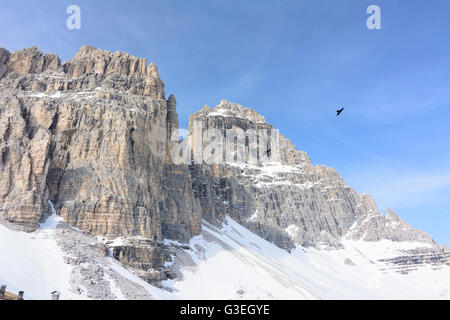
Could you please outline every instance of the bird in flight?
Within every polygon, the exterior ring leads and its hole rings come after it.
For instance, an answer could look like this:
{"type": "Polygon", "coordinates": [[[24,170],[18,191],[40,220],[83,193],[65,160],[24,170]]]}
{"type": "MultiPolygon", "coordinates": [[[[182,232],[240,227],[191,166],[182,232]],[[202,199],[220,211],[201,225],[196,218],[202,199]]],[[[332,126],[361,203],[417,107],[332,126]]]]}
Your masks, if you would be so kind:
{"type": "Polygon", "coordinates": [[[337,112],[337,116],[339,116],[344,109],[345,108],[342,108],[336,111],[337,112]]]}

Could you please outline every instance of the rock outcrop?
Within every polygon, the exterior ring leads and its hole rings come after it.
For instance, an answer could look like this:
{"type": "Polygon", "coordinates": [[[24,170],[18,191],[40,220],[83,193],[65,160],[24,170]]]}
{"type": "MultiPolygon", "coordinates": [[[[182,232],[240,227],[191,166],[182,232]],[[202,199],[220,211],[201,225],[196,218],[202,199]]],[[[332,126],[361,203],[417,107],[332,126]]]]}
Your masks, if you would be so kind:
{"type": "Polygon", "coordinates": [[[390,209],[386,209],[388,214],[384,215],[377,211],[375,201],[368,195],[363,195],[364,201],[370,203],[369,208],[373,208],[368,211],[369,213],[364,219],[357,222],[347,236],[348,239],[372,241],[378,241],[384,239],[388,239],[394,241],[406,241],[413,242],[415,241],[432,244],[436,243],[429,235],[422,231],[413,228],[402,220],[397,214],[390,209]]]}
{"type": "MultiPolygon", "coordinates": [[[[167,239],[185,242],[201,232],[201,219],[218,226],[228,215],[264,238],[289,251],[296,245],[326,248],[340,248],[342,239],[374,241],[385,239],[396,241],[416,241],[434,244],[430,236],[409,226],[391,211],[381,215],[372,197],[359,194],[349,187],[333,168],[313,166],[306,153],[299,150],[280,133],[278,142],[279,160],[261,163],[262,155],[253,163],[236,163],[232,161],[217,164],[177,163],[171,157],[173,148],[185,143],[195,135],[194,123],[202,123],[201,133],[208,129],[217,129],[225,135],[227,129],[257,130],[264,129],[271,134],[274,129],[257,111],[224,100],[214,109],[207,106],[190,117],[189,139],[179,142],[174,130],[178,129],[177,102],[173,95],[165,100],[164,85],[154,64],[121,52],[112,53],[84,45],[72,60],[62,63],[55,54],[44,54],[34,47],[11,53],[0,47],[0,215],[32,232],[49,214],[49,202],[53,203],[56,211],[68,223],[87,233],[112,239],[119,237],[129,238],[122,245],[112,247],[114,257],[126,264],[142,271],[142,277],[153,284],[173,275],[164,268],[164,261],[170,260],[169,248],[162,242],[167,239]]],[[[268,156],[275,150],[266,150],[268,156]]],[[[187,150],[193,152],[192,143],[187,150]]]]}
{"type": "Polygon", "coordinates": [[[421,247],[409,250],[403,250],[403,255],[392,258],[379,259],[379,261],[384,263],[388,266],[383,270],[393,270],[402,274],[406,274],[423,266],[430,266],[433,268],[437,269],[443,265],[450,266],[450,250],[445,246],[436,246],[432,247],[421,247]]]}

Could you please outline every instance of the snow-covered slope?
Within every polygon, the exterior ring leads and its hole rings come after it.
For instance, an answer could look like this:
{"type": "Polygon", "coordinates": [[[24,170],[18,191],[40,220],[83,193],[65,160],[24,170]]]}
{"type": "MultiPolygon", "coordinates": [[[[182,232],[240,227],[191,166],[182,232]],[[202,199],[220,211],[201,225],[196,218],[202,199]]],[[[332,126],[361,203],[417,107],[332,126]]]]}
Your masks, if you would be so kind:
{"type": "Polygon", "coordinates": [[[150,285],[128,270],[115,260],[91,249],[92,244],[86,238],[95,241],[92,237],[87,237],[78,230],[62,222],[62,218],[53,213],[37,231],[30,233],[14,230],[14,226],[4,223],[0,223],[0,285],[7,285],[7,290],[15,294],[19,291],[25,291],[24,298],[29,299],[47,300],[51,298],[51,292],[58,291],[62,294],[60,299],[169,299],[170,297],[165,291],[150,285]],[[67,252],[67,246],[73,248],[72,252],[67,252]],[[80,251],[86,254],[80,256],[80,251]]]}
{"type": "Polygon", "coordinates": [[[229,218],[220,230],[204,221],[202,234],[192,239],[191,244],[194,250],[179,258],[184,280],[180,281],[165,281],[165,285],[174,289],[175,298],[191,299],[329,299],[450,299],[450,267],[444,266],[438,270],[428,267],[423,267],[418,270],[405,275],[390,271],[382,271],[386,267],[377,259],[395,256],[403,249],[423,247],[424,243],[398,243],[386,240],[377,242],[353,241],[344,241],[345,249],[335,250],[324,250],[296,248],[290,253],[275,246],[247,230],[229,218]]]}
{"type": "Polygon", "coordinates": [[[54,227],[57,222],[55,215],[47,219],[46,224],[42,225],[40,230],[32,233],[27,233],[20,231],[14,231],[0,224],[0,284],[7,285],[8,291],[16,293],[20,290],[25,291],[24,299],[29,299],[50,298],[50,293],[56,290],[60,291],[66,299],[74,297],[69,288],[69,279],[71,271],[71,267],[64,262],[63,252],[58,246],[53,236],[54,232],[54,227]]]}
{"type": "MultiPolygon", "coordinates": [[[[13,231],[0,224],[0,283],[8,285],[9,291],[25,290],[25,299],[49,299],[53,290],[61,291],[63,299],[105,298],[110,299],[320,299],[450,299],[450,267],[445,265],[440,267],[423,266],[407,274],[401,274],[391,270],[378,260],[397,256],[404,250],[427,246],[421,243],[394,242],[386,240],[376,242],[356,241],[344,241],[345,249],[333,250],[306,249],[298,247],[290,253],[268,242],[246,229],[229,217],[220,229],[204,221],[202,234],[190,240],[190,249],[180,249],[171,266],[181,274],[178,280],[163,281],[164,290],[150,285],[139,278],[130,270],[111,258],[98,256],[86,249],[82,264],[67,264],[77,253],[64,251],[59,244],[61,223],[57,229],[58,218],[54,214],[41,229],[32,233],[13,231]],[[87,281],[79,281],[83,274],[94,278],[87,281]],[[95,277],[86,271],[96,269],[95,277]]],[[[76,237],[80,232],[66,226],[64,233],[66,239],[76,239],[76,246],[89,246],[76,237]]]]}

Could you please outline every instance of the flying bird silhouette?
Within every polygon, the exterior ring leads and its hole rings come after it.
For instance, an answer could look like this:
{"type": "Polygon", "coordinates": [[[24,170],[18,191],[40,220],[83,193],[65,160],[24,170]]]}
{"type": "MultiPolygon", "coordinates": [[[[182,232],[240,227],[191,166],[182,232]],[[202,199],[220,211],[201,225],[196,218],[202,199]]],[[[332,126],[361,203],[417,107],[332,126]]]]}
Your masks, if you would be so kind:
{"type": "Polygon", "coordinates": [[[339,116],[344,109],[345,108],[342,108],[336,111],[337,112],[337,116],[339,116]]]}

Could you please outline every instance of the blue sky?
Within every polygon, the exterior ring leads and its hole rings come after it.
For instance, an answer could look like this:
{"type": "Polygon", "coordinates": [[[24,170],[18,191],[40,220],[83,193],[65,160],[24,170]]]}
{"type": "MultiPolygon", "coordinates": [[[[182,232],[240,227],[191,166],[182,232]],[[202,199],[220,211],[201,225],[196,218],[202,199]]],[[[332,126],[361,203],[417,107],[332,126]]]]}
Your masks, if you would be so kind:
{"type": "Polygon", "coordinates": [[[81,45],[86,44],[113,51],[122,50],[155,62],[166,85],[166,96],[173,92],[177,98],[181,125],[187,126],[188,115],[206,105],[215,106],[223,98],[255,109],[262,114],[300,149],[307,152],[314,164],[325,164],[336,168],[355,190],[373,195],[382,211],[389,206],[413,226],[429,232],[438,242],[450,245],[450,34],[450,1],[355,0],[279,1],[227,0],[69,1],[49,1],[4,1],[0,6],[0,45],[11,51],[35,45],[45,53],[55,52],[65,61],[73,57],[81,45]],[[382,30],[366,29],[366,8],[372,3],[381,7],[382,30]],[[82,19],[81,30],[66,29],[66,8],[71,4],[80,5],[82,19]],[[342,117],[336,118],[335,111],[339,105],[345,107],[342,117]]]}

